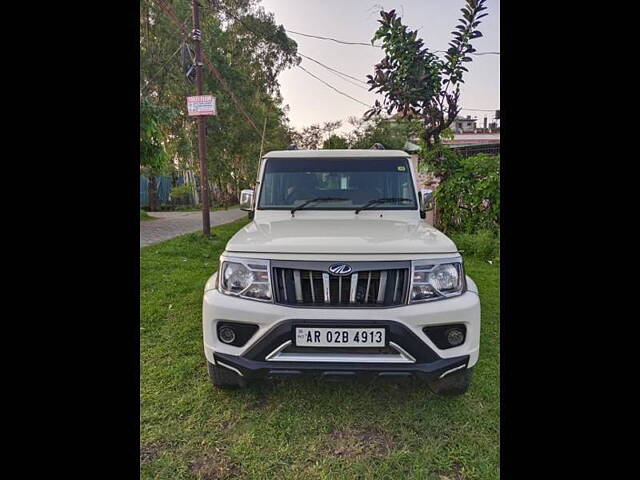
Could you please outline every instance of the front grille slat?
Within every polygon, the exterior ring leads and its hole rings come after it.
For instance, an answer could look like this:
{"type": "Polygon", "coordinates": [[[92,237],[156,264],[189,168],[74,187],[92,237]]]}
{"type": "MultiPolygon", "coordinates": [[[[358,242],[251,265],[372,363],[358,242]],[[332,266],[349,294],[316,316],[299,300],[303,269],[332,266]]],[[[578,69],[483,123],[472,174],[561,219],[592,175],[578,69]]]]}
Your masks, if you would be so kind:
{"type": "Polygon", "coordinates": [[[281,269],[281,285],[282,291],[283,289],[285,303],[288,303],[288,298],[286,289],[285,284],[285,270],[283,269],[281,269]]]}
{"type": "Polygon", "coordinates": [[[401,305],[405,303],[408,289],[409,268],[390,268],[375,270],[360,270],[349,275],[336,276],[320,270],[313,270],[279,267],[275,266],[273,270],[275,302],[279,304],[312,307],[384,307],[401,305]]]}
{"type": "Polygon", "coordinates": [[[381,303],[384,301],[384,297],[387,280],[387,271],[382,271],[380,275],[380,279],[378,288],[378,292],[376,301],[377,303],[381,303]]]}
{"type": "Polygon", "coordinates": [[[301,282],[300,277],[300,271],[298,270],[294,270],[293,272],[294,278],[296,301],[299,303],[303,301],[302,290],[301,282]]]}
{"type": "Polygon", "coordinates": [[[398,285],[400,277],[400,272],[397,272],[395,278],[395,285],[393,291],[393,296],[392,303],[395,303],[397,295],[398,295],[398,285]]]}
{"type": "Polygon", "coordinates": [[[309,277],[311,289],[311,293],[312,303],[316,303],[315,291],[313,279],[313,271],[308,271],[309,273],[309,277]]]}
{"type": "Polygon", "coordinates": [[[371,280],[371,271],[368,272],[368,277],[366,290],[365,297],[365,303],[368,303],[369,292],[370,288],[371,280]]]}
{"type": "Polygon", "coordinates": [[[324,301],[325,305],[327,303],[331,303],[330,290],[330,286],[329,275],[326,273],[322,273],[323,285],[324,301]]]}
{"type": "Polygon", "coordinates": [[[351,282],[349,296],[349,303],[355,303],[356,299],[356,294],[358,286],[358,273],[354,273],[351,278],[351,282]]]}

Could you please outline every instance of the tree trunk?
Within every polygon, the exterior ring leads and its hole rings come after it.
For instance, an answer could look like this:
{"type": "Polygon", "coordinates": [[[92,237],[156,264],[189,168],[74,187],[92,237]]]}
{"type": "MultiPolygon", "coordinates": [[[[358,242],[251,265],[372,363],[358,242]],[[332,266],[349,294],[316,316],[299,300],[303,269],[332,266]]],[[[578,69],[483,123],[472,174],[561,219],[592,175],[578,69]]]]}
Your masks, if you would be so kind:
{"type": "Polygon", "coordinates": [[[159,211],[158,191],[157,188],[156,175],[149,175],[148,180],[148,188],[149,210],[152,211],[159,211]]]}

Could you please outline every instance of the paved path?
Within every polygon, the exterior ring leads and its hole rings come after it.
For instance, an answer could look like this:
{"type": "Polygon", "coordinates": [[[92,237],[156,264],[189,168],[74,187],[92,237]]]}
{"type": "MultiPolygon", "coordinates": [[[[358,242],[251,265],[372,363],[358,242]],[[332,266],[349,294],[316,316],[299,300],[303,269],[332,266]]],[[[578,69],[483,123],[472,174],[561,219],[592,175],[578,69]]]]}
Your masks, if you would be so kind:
{"type": "MultiPolygon", "coordinates": [[[[149,245],[172,238],[179,235],[196,231],[202,229],[202,212],[152,212],[148,214],[156,220],[140,221],[140,247],[149,245]]],[[[241,218],[247,216],[247,212],[236,209],[223,210],[211,212],[211,227],[233,221],[241,218]]]]}

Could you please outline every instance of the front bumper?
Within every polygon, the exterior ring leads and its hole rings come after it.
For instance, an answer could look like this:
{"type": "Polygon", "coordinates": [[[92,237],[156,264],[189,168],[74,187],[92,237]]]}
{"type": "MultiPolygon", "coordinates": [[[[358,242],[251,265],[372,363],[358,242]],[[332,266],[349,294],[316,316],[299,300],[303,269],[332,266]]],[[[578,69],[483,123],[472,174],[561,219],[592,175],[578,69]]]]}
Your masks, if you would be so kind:
{"type": "Polygon", "coordinates": [[[275,365],[271,362],[250,360],[246,358],[218,353],[214,353],[215,363],[238,373],[246,379],[295,377],[307,375],[320,376],[331,379],[356,377],[384,377],[388,378],[416,376],[428,380],[434,380],[460,369],[468,367],[469,355],[447,359],[440,359],[432,362],[407,365],[364,363],[351,362],[347,363],[330,363],[285,362],[275,365]]]}
{"type": "Polygon", "coordinates": [[[206,291],[203,300],[203,331],[205,355],[208,361],[235,371],[248,379],[259,377],[279,377],[311,374],[332,377],[346,377],[359,375],[374,376],[417,376],[429,378],[436,378],[455,370],[472,367],[478,360],[480,331],[480,306],[476,285],[467,277],[469,288],[462,296],[436,301],[390,308],[301,308],[254,301],[225,295],[212,288],[206,291]],[[415,360],[410,363],[400,363],[345,361],[275,361],[268,359],[270,353],[292,337],[294,325],[308,324],[345,327],[384,326],[389,329],[389,341],[396,343],[415,360]],[[438,348],[421,329],[426,326],[439,325],[461,323],[467,327],[466,339],[462,345],[444,350],[438,348]],[[223,343],[217,338],[216,324],[221,321],[257,324],[258,329],[245,345],[237,347],[223,343]]]}

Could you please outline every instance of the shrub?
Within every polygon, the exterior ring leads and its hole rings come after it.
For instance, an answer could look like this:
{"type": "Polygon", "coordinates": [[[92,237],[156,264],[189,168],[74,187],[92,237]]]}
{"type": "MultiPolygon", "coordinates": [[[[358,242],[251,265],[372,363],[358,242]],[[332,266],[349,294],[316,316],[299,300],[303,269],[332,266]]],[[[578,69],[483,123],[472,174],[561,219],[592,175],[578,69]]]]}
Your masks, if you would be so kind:
{"type": "Polygon", "coordinates": [[[185,199],[189,197],[192,193],[192,189],[193,189],[192,185],[185,184],[172,188],[170,194],[172,199],[185,199]]]}
{"type": "Polygon", "coordinates": [[[461,159],[456,167],[437,189],[435,195],[439,213],[439,228],[446,232],[455,232],[474,233],[483,230],[498,232],[500,224],[500,176],[499,167],[500,157],[482,154],[461,159]]]}

